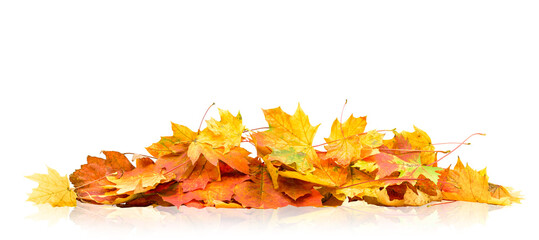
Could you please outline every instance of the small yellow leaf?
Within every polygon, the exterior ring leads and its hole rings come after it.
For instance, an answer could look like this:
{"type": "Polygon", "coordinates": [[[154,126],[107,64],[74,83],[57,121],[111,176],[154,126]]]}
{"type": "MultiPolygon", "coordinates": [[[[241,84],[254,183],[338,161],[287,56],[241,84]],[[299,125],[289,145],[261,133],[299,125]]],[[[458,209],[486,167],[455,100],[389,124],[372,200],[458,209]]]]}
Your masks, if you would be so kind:
{"type": "Polygon", "coordinates": [[[33,189],[32,193],[29,196],[28,200],[39,204],[49,203],[52,207],[76,206],[76,195],[74,191],[70,188],[70,184],[67,175],[62,177],[57,171],[53,169],[48,167],[48,174],[34,174],[30,176],[26,176],[27,178],[39,183],[38,187],[33,189]]]}
{"type": "Polygon", "coordinates": [[[207,128],[203,131],[200,134],[197,138],[197,141],[209,144],[214,148],[224,147],[224,154],[228,153],[232,148],[240,145],[242,138],[242,134],[245,128],[245,127],[242,123],[242,118],[240,113],[237,114],[237,116],[233,116],[229,111],[225,110],[219,109],[220,121],[214,119],[206,120],[207,128]]]}

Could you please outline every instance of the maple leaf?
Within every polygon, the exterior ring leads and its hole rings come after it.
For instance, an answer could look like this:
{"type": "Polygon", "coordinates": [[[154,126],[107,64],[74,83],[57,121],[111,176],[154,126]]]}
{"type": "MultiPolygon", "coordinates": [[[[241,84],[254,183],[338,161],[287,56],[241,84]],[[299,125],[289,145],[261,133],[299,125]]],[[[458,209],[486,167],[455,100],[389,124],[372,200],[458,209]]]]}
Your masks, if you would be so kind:
{"type": "Polygon", "coordinates": [[[226,203],[231,201],[232,197],[234,193],[234,187],[240,183],[244,182],[245,180],[249,179],[249,175],[243,175],[233,174],[231,175],[226,175],[221,178],[221,181],[214,181],[210,183],[203,189],[196,190],[188,192],[184,192],[184,189],[176,188],[173,193],[165,194],[164,200],[169,202],[173,204],[178,207],[194,200],[201,201],[205,202],[205,206],[214,206],[218,205],[221,207],[227,207],[226,203]]]}
{"type": "Polygon", "coordinates": [[[200,158],[193,167],[193,169],[189,171],[190,175],[185,179],[184,179],[182,183],[182,187],[185,192],[191,191],[199,189],[204,189],[208,183],[208,182],[212,181],[216,181],[220,180],[220,171],[219,167],[212,164],[203,157],[200,158]]]}
{"type": "Polygon", "coordinates": [[[174,174],[168,173],[161,168],[157,167],[151,159],[147,158],[143,158],[141,159],[137,159],[137,167],[134,169],[123,174],[118,178],[118,176],[106,176],[107,180],[113,183],[113,185],[104,186],[104,188],[109,189],[116,189],[118,190],[114,193],[118,195],[125,194],[136,194],[145,192],[154,188],[159,184],[170,181],[175,178],[174,174]]]}
{"type": "Polygon", "coordinates": [[[309,119],[299,105],[294,115],[290,115],[284,112],[280,107],[272,109],[263,110],[265,118],[269,125],[269,130],[264,132],[264,145],[269,147],[273,152],[268,156],[270,161],[276,160],[294,168],[298,171],[303,173],[315,170],[313,166],[318,164],[317,154],[312,144],[315,134],[319,125],[313,126],[309,123],[309,119]]]}
{"type": "Polygon", "coordinates": [[[291,200],[281,193],[281,192],[274,189],[271,178],[265,166],[261,163],[254,163],[250,167],[250,181],[246,181],[237,185],[234,189],[234,199],[240,203],[245,207],[258,208],[274,208],[283,207],[291,204],[291,200]]]}
{"type": "Polygon", "coordinates": [[[306,182],[301,180],[282,177],[278,179],[279,186],[278,191],[282,192],[294,200],[298,200],[299,198],[312,193],[312,192],[314,185],[313,183],[306,182]]]}
{"type": "Polygon", "coordinates": [[[221,156],[228,153],[233,147],[239,147],[242,138],[242,134],[245,128],[242,124],[242,118],[239,112],[235,118],[229,111],[219,109],[220,117],[220,122],[213,119],[206,121],[208,126],[203,131],[199,132],[196,138],[192,142],[188,150],[188,156],[194,163],[202,153],[211,164],[216,165],[221,156]]]}
{"type": "Polygon", "coordinates": [[[373,170],[378,169],[376,173],[376,179],[384,178],[385,177],[400,169],[400,165],[397,163],[398,157],[394,155],[382,152],[378,154],[370,156],[361,161],[356,162],[353,166],[358,168],[372,172],[373,170]]]}
{"type": "Polygon", "coordinates": [[[151,155],[158,158],[165,155],[176,153],[172,148],[174,146],[178,144],[189,144],[196,139],[197,134],[188,128],[188,127],[171,122],[171,127],[173,132],[173,136],[163,137],[162,136],[159,142],[155,143],[145,149],[151,154],[151,155]]]}
{"type": "Polygon", "coordinates": [[[175,153],[165,155],[161,156],[156,160],[155,165],[159,168],[164,169],[165,171],[173,173],[176,181],[180,181],[188,177],[193,169],[191,161],[187,155],[188,144],[177,144],[172,147],[175,153]]]}
{"type": "Polygon", "coordinates": [[[358,135],[364,132],[366,125],[366,117],[355,118],[352,114],[345,123],[340,123],[337,118],[333,123],[331,129],[330,137],[325,139],[328,144],[324,146],[327,151],[327,157],[331,158],[335,158],[337,163],[342,166],[347,166],[352,161],[361,158],[361,144],[359,140],[360,136],[358,135]]]}
{"type": "Polygon", "coordinates": [[[203,130],[196,133],[185,126],[172,123],[173,136],[167,137],[162,137],[160,141],[146,148],[149,153],[156,157],[160,157],[174,154],[181,155],[185,152],[187,156],[191,161],[194,166],[202,154],[208,162],[217,167],[219,159],[233,168],[248,174],[248,167],[247,162],[243,158],[251,153],[238,146],[241,142],[243,132],[245,128],[242,124],[242,119],[241,114],[234,116],[228,111],[219,109],[221,120],[218,121],[213,118],[207,121],[208,126],[203,130]]]}
{"type": "Polygon", "coordinates": [[[70,188],[70,184],[67,175],[62,177],[57,171],[48,167],[48,174],[34,174],[26,177],[30,179],[39,183],[37,188],[34,188],[32,192],[29,196],[28,201],[34,202],[38,204],[43,204],[47,203],[54,207],[72,206],[76,206],[76,195],[72,188],[70,188]]]}
{"type": "Polygon", "coordinates": [[[238,112],[237,116],[233,116],[229,111],[225,110],[219,109],[220,121],[218,121],[212,118],[212,119],[206,121],[208,131],[207,131],[200,135],[197,139],[200,142],[208,143],[214,148],[224,147],[224,155],[232,148],[240,145],[242,138],[243,131],[245,130],[245,126],[242,123],[242,115],[238,112]]]}
{"type": "Polygon", "coordinates": [[[420,157],[417,158],[407,161],[397,158],[393,160],[393,161],[400,166],[401,173],[399,177],[402,178],[419,178],[421,175],[434,182],[436,184],[439,178],[440,172],[444,169],[438,167],[430,166],[423,164],[420,157]]]}
{"type": "Polygon", "coordinates": [[[268,174],[269,174],[272,181],[272,183],[274,187],[274,189],[278,189],[279,187],[279,183],[278,179],[279,173],[278,169],[275,167],[271,161],[267,160],[267,156],[263,158],[263,160],[266,166],[268,174]]]}
{"type": "Polygon", "coordinates": [[[364,131],[366,124],[366,117],[355,118],[352,114],[345,123],[341,124],[337,119],[334,121],[331,130],[330,138],[324,138],[327,144],[324,146],[327,151],[327,158],[334,158],[339,165],[346,167],[353,161],[360,159],[373,154],[373,149],[382,145],[382,139],[384,135],[373,130],[366,133],[364,131]]]}
{"type": "Polygon", "coordinates": [[[311,206],[312,207],[323,207],[322,203],[323,195],[320,194],[320,192],[314,189],[311,189],[309,194],[304,195],[298,198],[290,204],[297,207],[311,206]]]}
{"type": "Polygon", "coordinates": [[[129,196],[119,196],[114,194],[110,194],[112,190],[105,189],[104,186],[114,184],[106,179],[107,176],[118,176],[135,168],[125,156],[126,155],[113,151],[104,151],[102,152],[105,156],[105,159],[97,157],[89,156],[87,158],[87,164],[82,165],[81,168],[72,173],[69,177],[69,179],[74,186],[77,197],[80,201],[104,204],[115,204],[117,200],[121,202],[129,199],[122,199],[129,196]]]}
{"type": "Polygon", "coordinates": [[[205,144],[196,144],[194,148],[188,148],[191,149],[198,149],[194,151],[202,153],[207,161],[214,165],[217,165],[218,159],[222,161],[232,168],[246,174],[250,173],[249,172],[248,161],[247,159],[250,153],[243,148],[239,147],[233,147],[228,153],[224,154],[222,149],[213,149],[209,146],[205,144]]]}
{"type": "Polygon", "coordinates": [[[500,185],[489,183],[489,191],[494,199],[500,199],[500,205],[509,205],[514,202],[519,203],[522,198],[518,192],[515,193],[513,189],[509,187],[505,187],[500,185]]]}
{"type": "Polygon", "coordinates": [[[505,196],[503,195],[492,196],[490,190],[496,192],[488,181],[488,177],[486,173],[486,169],[479,171],[472,169],[468,164],[464,165],[459,158],[453,169],[446,168],[443,179],[444,181],[439,183],[444,199],[462,201],[477,202],[501,205],[508,205],[514,202],[518,202],[520,199],[509,194],[505,196]]]}

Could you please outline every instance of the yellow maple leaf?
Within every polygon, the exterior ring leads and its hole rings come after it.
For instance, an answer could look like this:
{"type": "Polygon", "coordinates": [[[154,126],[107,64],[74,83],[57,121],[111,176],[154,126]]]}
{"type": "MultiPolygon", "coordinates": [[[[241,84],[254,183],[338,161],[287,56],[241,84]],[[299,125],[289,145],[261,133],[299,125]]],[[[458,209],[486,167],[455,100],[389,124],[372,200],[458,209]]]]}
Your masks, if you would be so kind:
{"type": "Polygon", "coordinates": [[[26,176],[27,178],[39,183],[38,187],[33,189],[32,193],[29,196],[28,201],[31,201],[40,204],[48,203],[54,207],[72,206],[76,206],[76,195],[72,188],[70,188],[70,184],[67,175],[62,177],[57,171],[48,167],[48,174],[34,174],[30,176],[26,176]]]}
{"type": "Polygon", "coordinates": [[[171,122],[171,127],[173,132],[173,136],[161,137],[160,141],[155,143],[145,149],[153,156],[158,158],[159,157],[170,154],[175,153],[173,146],[177,144],[186,143],[190,143],[196,138],[197,134],[188,128],[188,127],[171,122]]]}
{"type": "Polygon", "coordinates": [[[228,153],[231,148],[241,145],[242,134],[246,127],[242,123],[242,115],[238,112],[237,116],[233,116],[229,111],[225,110],[219,109],[220,121],[214,119],[206,120],[207,128],[197,137],[197,141],[209,144],[214,148],[224,147],[224,154],[228,153]]]}
{"type": "Polygon", "coordinates": [[[187,155],[194,166],[202,153],[212,165],[217,165],[218,160],[226,160],[227,154],[233,149],[240,146],[243,132],[245,127],[242,123],[242,118],[240,112],[234,117],[230,112],[226,110],[219,109],[220,117],[220,121],[213,119],[206,121],[208,126],[201,131],[194,132],[185,126],[174,123],[172,123],[173,136],[162,137],[160,141],[146,148],[150,154],[156,157],[161,157],[167,155],[180,153],[177,149],[186,150],[183,148],[177,148],[178,145],[188,146],[187,155]]]}
{"type": "Polygon", "coordinates": [[[493,187],[488,183],[488,177],[486,173],[486,169],[479,171],[473,170],[467,163],[465,167],[459,158],[453,170],[447,169],[446,175],[444,177],[444,181],[441,186],[442,188],[443,199],[450,200],[477,202],[501,205],[509,205],[513,202],[517,202],[521,199],[518,197],[514,197],[509,193],[505,195],[492,196],[489,190],[493,187]]]}
{"type": "Polygon", "coordinates": [[[318,164],[318,158],[315,150],[312,145],[314,137],[319,125],[313,126],[310,124],[308,116],[304,113],[299,104],[294,115],[290,115],[284,112],[280,107],[272,109],[263,110],[267,122],[268,122],[270,129],[264,132],[264,136],[267,146],[271,148],[272,152],[269,156],[270,161],[276,160],[294,168],[302,173],[314,170],[313,166],[318,164]]]}
{"type": "Polygon", "coordinates": [[[324,146],[327,149],[327,158],[335,158],[337,163],[342,166],[347,166],[352,161],[361,158],[361,146],[359,133],[360,134],[364,132],[366,125],[366,117],[355,118],[352,114],[342,125],[337,118],[333,123],[331,129],[330,137],[325,139],[328,144],[324,146]]]}

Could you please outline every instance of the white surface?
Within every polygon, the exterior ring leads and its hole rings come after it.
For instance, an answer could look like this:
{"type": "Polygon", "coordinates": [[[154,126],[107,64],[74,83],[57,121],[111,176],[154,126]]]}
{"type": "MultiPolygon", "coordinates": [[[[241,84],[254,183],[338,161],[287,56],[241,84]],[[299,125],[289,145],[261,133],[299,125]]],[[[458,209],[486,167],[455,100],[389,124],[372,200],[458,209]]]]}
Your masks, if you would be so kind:
{"type": "MultiPolygon", "coordinates": [[[[126,233],[131,238],[195,236],[273,238],[291,234],[297,237],[320,237],[354,234],[358,237],[404,234],[404,238],[472,236],[524,236],[522,232],[532,232],[537,200],[535,186],[537,167],[537,88],[533,83],[539,79],[539,8],[535,1],[450,1],[443,3],[428,1],[385,1],[381,3],[302,1],[274,1],[262,3],[250,1],[229,1],[186,3],[171,1],[144,3],[140,1],[52,1],[1,1],[0,6],[0,135],[3,164],[2,184],[3,229],[24,237],[85,239],[126,233]],[[86,205],[72,209],[42,209],[46,214],[35,215],[39,209],[24,200],[35,184],[22,176],[46,171],[45,164],[67,175],[85,162],[86,155],[98,155],[101,150],[145,153],[144,148],[170,132],[169,122],[174,121],[196,129],[207,106],[214,102],[221,108],[241,112],[246,126],[252,128],[267,126],[260,109],[280,106],[291,114],[299,102],[314,124],[322,123],[314,142],[320,143],[328,136],[332,121],[339,116],[345,99],[349,99],[344,114],[368,115],[368,129],[412,130],[414,124],[428,132],[434,142],[461,141],[473,132],[485,132],[488,136],[471,138],[472,145],[463,147],[440,163],[443,167],[455,162],[458,155],[476,169],[488,166],[490,181],[520,189],[526,198],[522,204],[491,211],[487,205],[460,203],[428,208],[385,209],[368,206],[330,209],[228,210],[121,209],[97,208],[84,215],[86,205]],[[60,219],[56,224],[48,225],[55,215],[60,219]]],[[[208,117],[219,116],[215,107],[208,117]]]]}

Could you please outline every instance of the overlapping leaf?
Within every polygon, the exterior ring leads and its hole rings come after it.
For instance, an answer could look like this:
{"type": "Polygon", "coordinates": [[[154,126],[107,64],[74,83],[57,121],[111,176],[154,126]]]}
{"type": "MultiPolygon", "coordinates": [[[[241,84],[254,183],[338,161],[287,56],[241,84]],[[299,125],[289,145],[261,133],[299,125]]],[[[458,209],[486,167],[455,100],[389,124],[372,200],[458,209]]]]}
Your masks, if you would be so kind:
{"type": "Polygon", "coordinates": [[[308,118],[299,105],[294,115],[290,115],[284,112],[280,107],[278,108],[263,110],[266,120],[269,125],[269,130],[264,132],[263,139],[259,144],[269,147],[272,151],[269,156],[270,161],[275,160],[287,165],[302,173],[313,171],[315,165],[319,164],[316,152],[312,145],[314,137],[319,125],[315,126],[311,125],[308,118]]]}
{"type": "Polygon", "coordinates": [[[486,169],[479,171],[472,169],[467,163],[465,167],[459,158],[453,169],[446,169],[443,178],[444,182],[439,183],[444,199],[451,200],[477,202],[501,205],[508,205],[514,202],[519,202],[521,198],[516,195],[511,193],[506,189],[501,186],[489,183],[486,169]]]}
{"type": "Polygon", "coordinates": [[[195,132],[185,126],[172,123],[172,136],[161,137],[159,141],[146,148],[153,157],[134,154],[132,161],[137,162],[135,167],[122,152],[104,151],[105,158],[88,156],[87,163],[70,175],[69,179],[74,187],[70,187],[66,177],[62,177],[55,171],[49,168],[49,174],[36,174],[28,177],[40,184],[30,195],[29,202],[48,203],[54,206],[75,206],[76,200],[97,204],[109,204],[125,207],[148,206],[172,206],[236,208],[275,208],[289,206],[338,206],[346,201],[361,201],[384,206],[420,206],[433,201],[448,200],[470,201],[504,205],[520,201],[521,197],[510,188],[488,182],[486,170],[476,171],[458,160],[454,168],[443,169],[437,166],[438,159],[434,145],[426,132],[414,126],[414,132],[393,132],[395,136],[391,139],[384,140],[384,130],[366,130],[366,117],[357,118],[352,115],[344,122],[334,121],[325,143],[313,146],[313,141],[319,125],[312,126],[308,117],[299,106],[292,116],[278,108],[262,110],[269,126],[267,131],[247,130],[239,113],[235,116],[228,111],[219,109],[220,120],[212,119],[206,121],[206,127],[195,132]],[[251,154],[241,144],[252,144],[256,149],[256,154],[251,154]]]}

